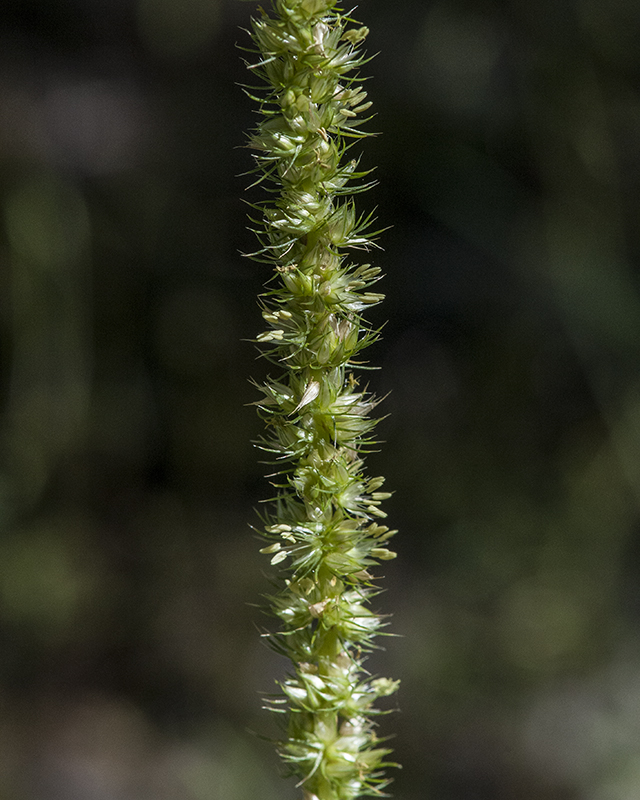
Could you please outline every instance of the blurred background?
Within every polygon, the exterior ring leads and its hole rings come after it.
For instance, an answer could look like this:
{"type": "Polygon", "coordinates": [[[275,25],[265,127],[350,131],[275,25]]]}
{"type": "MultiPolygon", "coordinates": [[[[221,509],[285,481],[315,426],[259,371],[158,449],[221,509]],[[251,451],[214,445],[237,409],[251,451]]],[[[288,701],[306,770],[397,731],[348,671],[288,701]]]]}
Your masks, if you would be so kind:
{"type": "MultiPolygon", "coordinates": [[[[385,567],[387,590],[379,602],[399,636],[371,660],[371,671],[403,679],[395,713],[381,721],[405,769],[394,772],[396,800],[635,800],[640,794],[640,307],[638,288],[640,245],[640,14],[636,0],[364,0],[356,14],[370,29],[370,91],[381,136],[363,143],[364,166],[377,166],[378,188],[361,198],[361,209],[377,208],[385,249],[377,255],[388,300],[372,314],[385,339],[371,350],[371,387],[385,395],[382,451],[369,457],[370,474],[385,474],[395,497],[387,503],[401,557],[385,567]]],[[[239,253],[254,250],[242,200],[252,157],[243,146],[256,114],[237,84],[247,80],[241,57],[252,4],[223,0],[3,0],[0,29],[0,799],[20,800],[289,800],[299,793],[280,780],[271,745],[253,734],[274,735],[260,698],[287,667],[260,643],[259,594],[268,590],[267,568],[249,525],[269,488],[251,441],[259,433],[249,376],[259,380],[266,369],[248,340],[263,328],[255,299],[268,274],[239,253]]]]}

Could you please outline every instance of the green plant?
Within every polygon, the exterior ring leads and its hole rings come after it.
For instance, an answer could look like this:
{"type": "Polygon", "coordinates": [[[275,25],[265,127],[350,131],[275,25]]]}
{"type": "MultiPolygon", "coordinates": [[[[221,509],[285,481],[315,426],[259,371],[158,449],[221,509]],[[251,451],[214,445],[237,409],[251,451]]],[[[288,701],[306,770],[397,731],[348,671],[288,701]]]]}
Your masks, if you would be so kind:
{"type": "Polygon", "coordinates": [[[363,134],[356,119],[371,106],[357,76],[365,58],[360,47],[369,31],[341,12],[333,0],[273,0],[273,14],[252,19],[252,34],[259,60],[248,67],[262,79],[262,96],[249,95],[260,103],[261,121],[249,143],[255,150],[257,180],[271,197],[252,206],[258,213],[253,220],[261,248],[252,256],[276,269],[260,302],[268,329],[257,337],[263,353],[279,372],[259,387],[264,397],[256,404],[267,428],[259,444],[276,466],[270,477],[278,492],[263,516],[261,534],[267,544],[262,549],[281,570],[268,606],[279,621],[279,631],[267,635],[273,647],[291,660],[293,669],[267,707],[286,716],[280,753],[303,786],[305,800],[349,800],[365,795],[381,795],[388,782],[382,772],[388,752],[375,734],[376,699],[394,693],[398,682],[369,676],[362,665],[385,621],[368,606],[377,591],[370,568],[396,556],[385,545],[395,532],[384,525],[380,502],[390,495],[380,491],[384,478],[365,476],[362,457],[371,445],[376,421],[368,416],[379,401],[359,384],[356,372],[366,368],[358,354],[379,336],[360,314],[384,298],[370,288],[379,278],[379,267],[350,262],[347,252],[370,250],[376,234],[368,232],[372,216],[358,216],[352,195],[368,188],[367,175],[347,153],[363,134]]]}

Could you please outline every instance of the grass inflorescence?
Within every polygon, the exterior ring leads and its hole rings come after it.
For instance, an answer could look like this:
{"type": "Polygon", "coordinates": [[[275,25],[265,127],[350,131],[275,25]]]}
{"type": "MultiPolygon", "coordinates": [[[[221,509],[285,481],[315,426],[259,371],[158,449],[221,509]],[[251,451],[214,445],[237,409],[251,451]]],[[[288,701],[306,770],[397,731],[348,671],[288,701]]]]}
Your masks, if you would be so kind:
{"type": "Polygon", "coordinates": [[[373,248],[377,232],[371,230],[372,216],[357,212],[353,196],[371,186],[368,172],[361,170],[351,148],[367,134],[362,130],[370,105],[358,72],[367,59],[361,47],[369,31],[339,9],[335,0],[273,0],[271,15],[262,10],[252,22],[253,60],[247,65],[260,85],[246,90],[259,105],[261,121],[249,140],[255,156],[255,181],[265,189],[266,199],[252,205],[251,221],[260,245],[252,257],[270,265],[274,272],[260,301],[266,329],[256,338],[275,373],[258,387],[263,397],[256,403],[266,429],[258,444],[267,455],[276,494],[262,515],[263,552],[278,571],[276,587],[267,601],[279,627],[267,635],[272,646],[291,661],[291,670],[266,705],[284,718],[280,754],[300,782],[305,800],[350,800],[366,795],[382,795],[388,782],[383,773],[389,752],[375,733],[376,699],[394,693],[398,682],[370,676],[362,666],[386,620],[369,606],[378,591],[373,572],[378,563],[396,557],[387,545],[394,532],[385,524],[383,478],[366,476],[362,457],[373,444],[376,419],[369,416],[379,401],[360,383],[362,350],[379,337],[362,314],[384,298],[373,288],[380,276],[379,268],[357,257],[373,248]]]}

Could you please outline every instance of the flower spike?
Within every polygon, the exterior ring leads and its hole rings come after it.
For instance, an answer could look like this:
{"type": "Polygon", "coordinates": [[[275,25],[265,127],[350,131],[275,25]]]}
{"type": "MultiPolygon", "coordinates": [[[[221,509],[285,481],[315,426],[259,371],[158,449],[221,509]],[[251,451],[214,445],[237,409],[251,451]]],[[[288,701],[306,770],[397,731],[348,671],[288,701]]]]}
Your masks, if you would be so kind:
{"type": "Polygon", "coordinates": [[[370,288],[379,280],[379,267],[351,262],[346,254],[375,248],[372,216],[357,213],[353,197],[371,186],[350,152],[355,140],[369,135],[360,128],[371,105],[357,71],[368,61],[361,48],[369,30],[341,12],[335,0],[272,0],[272,15],[261,9],[250,25],[257,60],[247,67],[263,81],[262,92],[252,87],[249,96],[260,104],[261,122],[248,140],[254,154],[253,185],[267,189],[268,199],[251,205],[260,249],[251,256],[274,270],[259,304],[267,328],[255,338],[263,354],[278,372],[257,387],[263,397],[255,402],[266,429],[257,444],[277,467],[270,477],[277,492],[262,514],[262,552],[278,570],[274,593],[266,599],[279,627],[266,636],[275,651],[291,660],[291,672],[279,685],[279,694],[265,699],[266,707],[285,718],[279,751],[307,800],[352,800],[364,796],[384,796],[388,752],[375,733],[376,701],[395,692],[399,682],[370,676],[362,665],[386,623],[384,617],[370,609],[370,602],[378,593],[372,574],[378,564],[396,556],[386,545],[395,532],[380,522],[386,517],[379,504],[391,495],[379,490],[385,479],[365,476],[363,458],[378,420],[369,417],[379,400],[360,387],[355,372],[367,368],[359,359],[360,352],[380,336],[360,315],[384,297],[370,288]]]}

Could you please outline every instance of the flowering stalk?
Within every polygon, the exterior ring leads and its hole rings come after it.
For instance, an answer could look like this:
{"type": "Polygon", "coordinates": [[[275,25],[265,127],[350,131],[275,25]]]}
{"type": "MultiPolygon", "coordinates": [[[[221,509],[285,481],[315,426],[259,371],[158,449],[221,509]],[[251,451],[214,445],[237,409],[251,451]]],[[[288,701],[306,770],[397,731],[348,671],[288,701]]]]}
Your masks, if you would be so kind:
{"type": "Polygon", "coordinates": [[[362,318],[361,312],[384,298],[370,289],[379,277],[379,267],[349,262],[347,250],[368,250],[376,233],[367,233],[371,216],[358,216],[351,195],[368,188],[357,160],[344,158],[355,140],[366,135],[357,127],[357,117],[371,106],[354,72],[365,62],[360,46],[369,31],[338,10],[335,0],[272,0],[273,16],[262,13],[251,23],[258,61],[248,67],[263,80],[260,108],[262,119],[250,142],[256,153],[256,171],[272,198],[253,206],[259,213],[254,221],[261,248],[252,256],[276,269],[268,290],[261,298],[262,314],[269,328],[257,337],[264,355],[279,371],[259,388],[264,396],[256,404],[267,429],[259,444],[277,466],[271,477],[277,492],[262,520],[263,551],[281,571],[269,607],[279,622],[278,632],[266,634],[274,648],[292,661],[292,669],[267,707],[284,715],[285,736],[279,744],[280,754],[300,780],[305,800],[350,800],[366,795],[381,795],[387,782],[381,773],[389,750],[380,747],[373,720],[375,699],[395,692],[398,682],[369,676],[362,664],[384,622],[368,605],[377,592],[370,569],[379,562],[396,557],[385,545],[394,533],[384,523],[380,503],[390,495],[379,490],[385,479],[365,477],[362,460],[377,421],[368,417],[378,400],[360,387],[354,373],[364,367],[357,354],[379,336],[362,318]]]}

